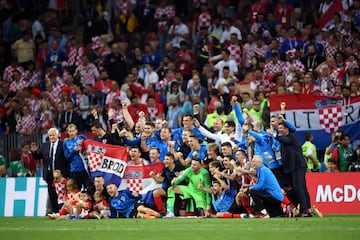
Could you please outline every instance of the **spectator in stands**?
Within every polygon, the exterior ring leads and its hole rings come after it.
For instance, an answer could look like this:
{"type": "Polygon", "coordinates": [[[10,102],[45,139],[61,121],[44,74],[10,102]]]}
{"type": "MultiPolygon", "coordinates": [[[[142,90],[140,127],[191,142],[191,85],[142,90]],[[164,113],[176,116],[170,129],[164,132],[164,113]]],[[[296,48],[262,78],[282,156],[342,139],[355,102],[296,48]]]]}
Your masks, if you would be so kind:
{"type": "Polygon", "coordinates": [[[62,62],[65,62],[67,59],[66,53],[59,45],[59,44],[58,40],[53,40],[51,43],[51,47],[47,57],[46,64],[51,67],[55,70],[56,70],[59,75],[62,75],[63,72],[62,67],[62,62]]]}
{"type": "Polygon", "coordinates": [[[90,43],[91,43],[91,38],[95,36],[99,35],[100,29],[100,18],[99,16],[100,14],[97,9],[94,2],[92,1],[87,0],[85,3],[85,7],[82,12],[82,16],[84,21],[83,41],[83,45],[85,46],[90,43]]]}
{"type": "Polygon", "coordinates": [[[7,173],[7,169],[5,165],[0,165],[0,178],[3,178],[8,176],[7,173]]]}
{"type": "Polygon", "coordinates": [[[175,10],[173,6],[169,4],[168,4],[166,0],[161,0],[155,11],[154,17],[157,22],[157,30],[159,42],[160,55],[161,53],[164,57],[165,48],[165,44],[168,40],[168,37],[169,23],[173,18],[175,15],[175,10]]]}
{"type": "Polygon", "coordinates": [[[29,135],[34,131],[36,127],[36,123],[34,115],[32,115],[30,110],[29,106],[25,105],[22,108],[22,114],[21,118],[17,121],[16,128],[16,132],[25,135],[29,135]]]}
{"type": "Polygon", "coordinates": [[[339,172],[339,170],[337,168],[337,163],[336,159],[332,158],[329,158],[327,161],[327,172],[339,172]]]}
{"type": "Polygon", "coordinates": [[[170,41],[175,52],[177,52],[180,48],[180,43],[183,41],[187,41],[190,35],[190,31],[187,25],[183,23],[180,16],[175,16],[174,19],[173,24],[170,26],[168,34],[169,41],[170,41]]]}
{"type": "Polygon", "coordinates": [[[168,127],[171,129],[175,129],[180,127],[181,126],[182,118],[182,112],[178,102],[179,102],[178,97],[175,95],[173,95],[168,98],[170,98],[170,102],[168,105],[168,109],[166,119],[168,123],[168,127]]]}
{"type": "Polygon", "coordinates": [[[9,175],[13,177],[24,177],[28,176],[28,172],[20,158],[20,153],[18,150],[14,149],[12,149],[11,151],[10,149],[9,160],[9,167],[10,173],[9,175]]]}
{"type": "Polygon", "coordinates": [[[308,51],[305,55],[304,60],[303,58],[303,63],[305,67],[305,70],[311,72],[315,70],[319,65],[325,61],[325,58],[321,55],[316,53],[316,45],[314,44],[310,44],[308,47],[308,51]]]}
{"type": "Polygon", "coordinates": [[[22,38],[18,40],[14,43],[12,47],[14,52],[17,57],[19,65],[23,66],[24,68],[26,67],[28,62],[30,61],[34,61],[35,59],[35,46],[34,42],[31,38],[31,33],[28,31],[24,31],[23,34],[22,38]]]}
{"type": "Polygon", "coordinates": [[[65,35],[62,32],[60,28],[61,27],[53,27],[50,32],[50,36],[48,38],[48,46],[51,52],[62,51],[60,52],[66,53],[66,49],[67,39],[65,35]],[[54,41],[58,42],[57,43],[57,46],[54,45],[54,41]]]}
{"type": "Polygon", "coordinates": [[[145,68],[146,64],[151,63],[154,69],[157,69],[162,61],[163,59],[161,55],[153,49],[150,43],[148,42],[146,42],[144,46],[144,51],[141,60],[142,67],[145,68]]]}
{"type": "Polygon", "coordinates": [[[220,41],[220,42],[222,45],[226,45],[230,39],[230,37],[232,33],[236,33],[237,35],[238,40],[240,41],[242,40],[242,36],[241,32],[238,28],[233,25],[233,20],[230,18],[226,18],[228,17],[224,18],[224,23],[223,23],[225,28],[221,38],[220,41]]]}
{"type": "Polygon", "coordinates": [[[111,49],[111,53],[105,57],[104,63],[104,67],[107,71],[109,75],[109,78],[116,81],[117,82],[119,86],[121,86],[125,77],[127,73],[127,64],[125,55],[122,51],[120,47],[119,43],[113,43],[111,49]]]}
{"type": "Polygon", "coordinates": [[[83,55],[81,58],[81,62],[82,64],[77,67],[74,74],[75,78],[81,79],[80,80],[81,85],[82,83],[82,87],[84,87],[88,84],[94,85],[96,81],[96,79],[100,77],[100,75],[98,69],[94,64],[89,62],[89,59],[87,55],[83,55]]]}
{"type": "Polygon", "coordinates": [[[79,114],[79,113],[74,110],[73,103],[71,99],[68,99],[65,104],[66,108],[65,109],[61,114],[60,125],[61,130],[64,131],[66,130],[68,125],[73,124],[75,124],[80,131],[83,130],[84,125],[83,122],[82,118],[79,114]]]}
{"type": "Polygon", "coordinates": [[[22,77],[20,72],[16,70],[15,70],[12,75],[12,80],[9,87],[9,91],[13,93],[17,93],[19,91],[23,91],[24,89],[24,88],[28,87],[28,85],[29,83],[22,77]]]}
{"type": "Polygon", "coordinates": [[[22,145],[20,156],[20,158],[22,162],[28,173],[28,176],[33,177],[35,176],[36,170],[36,166],[37,166],[35,158],[33,157],[31,152],[30,149],[30,142],[24,142],[22,145]]]}

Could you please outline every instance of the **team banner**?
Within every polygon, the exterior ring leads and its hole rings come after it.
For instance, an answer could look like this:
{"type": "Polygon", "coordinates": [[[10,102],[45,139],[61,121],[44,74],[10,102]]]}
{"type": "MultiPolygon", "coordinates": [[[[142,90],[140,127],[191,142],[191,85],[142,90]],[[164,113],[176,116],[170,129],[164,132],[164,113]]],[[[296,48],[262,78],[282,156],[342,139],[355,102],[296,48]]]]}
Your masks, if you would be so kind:
{"type": "Polygon", "coordinates": [[[154,172],[156,174],[160,174],[164,168],[164,164],[162,162],[158,162],[150,165],[138,166],[126,166],[125,173],[123,179],[119,187],[119,190],[123,189],[127,189],[136,192],[140,194],[146,194],[150,191],[161,187],[162,185],[158,183],[150,176],[150,172],[154,172]]]}
{"type": "Polygon", "coordinates": [[[283,95],[269,95],[271,116],[280,114],[280,102],[286,102],[286,119],[294,123],[301,141],[304,142],[304,134],[308,132],[312,133],[314,137],[313,143],[317,146],[318,150],[324,149],[331,143],[331,133],[340,130],[349,135],[352,142],[360,137],[360,96],[353,96],[348,99],[317,95],[295,94],[287,94],[283,95]]]}
{"type": "Polygon", "coordinates": [[[84,154],[83,158],[88,165],[90,175],[93,180],[97,176],[103,176],[105,181],[105,185],[110,183],[114,183],[119,186],[123,177],[127,166],[128,156],[127,148],[122,146],[117,146],[103,143],[91,140],[84,140],[83,143],[84,150],[83,155],[84,154]]]}

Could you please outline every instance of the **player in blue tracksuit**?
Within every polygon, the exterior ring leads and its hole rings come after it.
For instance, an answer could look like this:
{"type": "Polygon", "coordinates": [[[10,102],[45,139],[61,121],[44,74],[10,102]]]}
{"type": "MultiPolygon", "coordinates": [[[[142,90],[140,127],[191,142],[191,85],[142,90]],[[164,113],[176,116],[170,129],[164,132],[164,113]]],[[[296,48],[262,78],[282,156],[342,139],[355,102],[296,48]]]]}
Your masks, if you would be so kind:
{"type": "Polygon", "coordinates": [[[248,133],[251,136],[255,138],[254,147],[254,154],[262,156],[263,162],[265,165],[271,169],[274,169],[279,168],[279,163],[276,159],[274,153],[272,149],[272,136],[260,129],[260,124],[255,122],[254,126],[254,130],[249,130],[248,133]]]}
{"type": "Polygon", "coordinates": [[[262,157],[258,155],[254,155],[252,162],[252,167],[256,169],[257,182],[249,188],[250,195],[254,201],[256,210],[261,213],[257,217],[263,218],[273,217],[277,216],[281,216],[283,213],[281,206],[281,203],[284,199],[283,193],[277,180],[271,170],[264,165],[262,161],[262,157]]]}
{"type": "Polygon", "coordinates": [[[114,183],[110,183],[107,187],[107,191],[110,197],[111,197],[110,204],[111,217],[114,218],[120,217],[125,218],[156,218],[160,216],[158,212],[146,207],[141,200],[141,198],[138,193],[133,191],[127,190],[122,190],[118,191],[117,187],[114,183]]]}
{"type": "Polygon", "coordinates": [[[70,162],[70,177],[75,180],[75,181],[79,189],[85,188],[88,186],[88,182],[89,176],[87,171],[87,167],[84,162],[79,153],[82,148],[82,141],[88,139],[85,135],[77,135],[78,132],[76,124],[69,124],[67,127],[67,131],[69,138],[64,141],[63,146],[64,153],[66,160],[70,162]]]}
{"type": "MultiPolygon", "coordinates": [[[[247,148],[246,137],[247,136],[244,136],[242,132],[242,128],[245,123],[245,119],[241,110],[240,105],[239,103],[235,103],[233,106],[234,111],[237,119],[238,121],[236,124],[236,137],[235,142],[240,148],[245,149],[247,148]]],[[[234,100],[235,102],[235,99],[234,100]]]]}

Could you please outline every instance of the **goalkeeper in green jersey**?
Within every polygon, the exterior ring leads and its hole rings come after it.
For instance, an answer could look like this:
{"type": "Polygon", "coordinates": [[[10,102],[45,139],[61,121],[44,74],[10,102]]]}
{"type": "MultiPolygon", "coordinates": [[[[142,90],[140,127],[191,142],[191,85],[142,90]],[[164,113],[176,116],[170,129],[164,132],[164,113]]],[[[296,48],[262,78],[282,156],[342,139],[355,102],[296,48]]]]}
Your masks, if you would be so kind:
{"type": "Polygon", "coordinates": [[[191,162],[191,166],[185,170],[181,176],[172,180],[172,186],[168,190],[167,210],[168,212],[166,217],[174,217],[175,194],[179,194],[182,200],[189,199],[193,199],[195,203],[196,211],[204,213],[206,217],[209,215],[209,211],[211,207],[211,198],[210,194],[206,192],[199,189],[199,185],[201,189],[201,187],[210,188],[211,186],[210,178],[209,174],[207,170],[201,167],[201,159],[194,158],[191,162]],[[177,185],[184,180],[188,181],[188,185],[177,185]]]}

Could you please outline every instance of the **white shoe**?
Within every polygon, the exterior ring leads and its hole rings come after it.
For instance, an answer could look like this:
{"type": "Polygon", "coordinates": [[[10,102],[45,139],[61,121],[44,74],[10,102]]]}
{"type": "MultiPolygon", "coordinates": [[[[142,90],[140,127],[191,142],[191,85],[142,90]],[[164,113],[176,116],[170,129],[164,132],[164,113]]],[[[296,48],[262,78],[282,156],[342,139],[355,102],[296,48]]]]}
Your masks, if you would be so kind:
{"type": "Polygon", "coordinates": [[[166,218],[174,218],[175,217],[174,213],[170,212],[169,212],[163,217],[166,218]]]}

